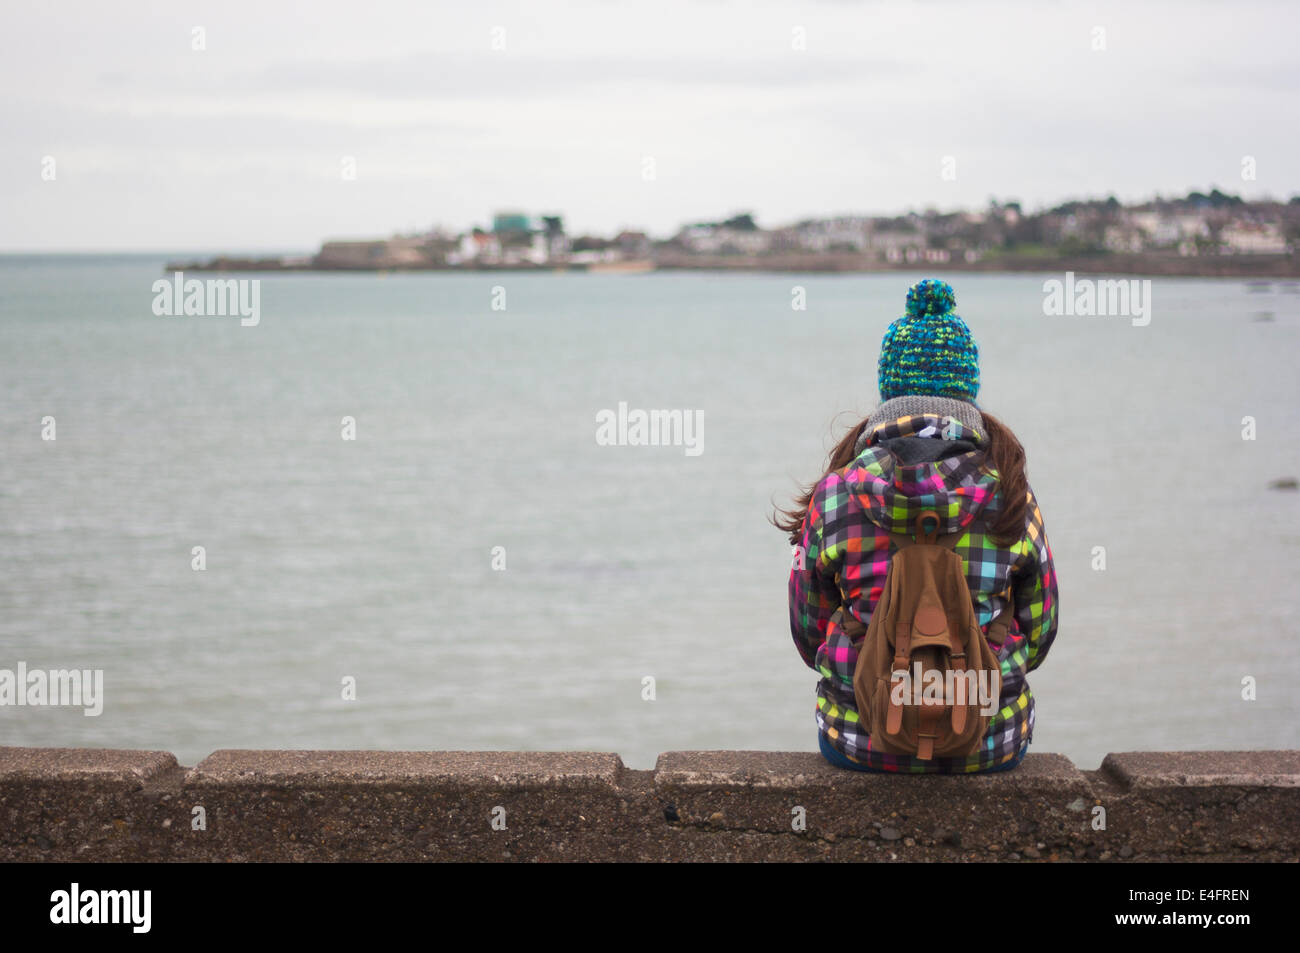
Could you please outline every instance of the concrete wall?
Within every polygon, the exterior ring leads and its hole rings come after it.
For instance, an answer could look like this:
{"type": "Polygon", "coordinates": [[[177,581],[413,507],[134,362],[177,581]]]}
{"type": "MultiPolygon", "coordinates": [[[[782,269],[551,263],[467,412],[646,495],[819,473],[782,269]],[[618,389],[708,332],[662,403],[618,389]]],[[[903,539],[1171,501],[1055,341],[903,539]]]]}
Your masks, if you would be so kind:
{"type": "Polygon", "coordinates": [[[296,751],[217,751],[189,770],[164,751],[0,748],[0,861],[664,860],[1294,860],[1300,856],[1300,751],[1139,753],[1110,754],[1099,771],[1081,771],[1059,754],[1030,754],[1014,772],[980,777],[900,777],[849,773],[830,767],[815,753],[720,751],[665,753],[653,771],[629,771],[614,753],[296,751]],[[201,808],[207,829],[195,829],[195,807],[201,808]]]}

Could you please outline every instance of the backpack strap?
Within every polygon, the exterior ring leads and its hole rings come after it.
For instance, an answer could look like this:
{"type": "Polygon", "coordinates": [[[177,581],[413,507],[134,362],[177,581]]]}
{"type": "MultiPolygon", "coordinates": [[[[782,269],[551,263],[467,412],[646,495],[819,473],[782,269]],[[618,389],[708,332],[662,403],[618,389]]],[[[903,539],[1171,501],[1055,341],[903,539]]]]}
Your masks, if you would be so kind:
{"type": "Polygon", "coordinates": [[[916,757],[921,760],[931,760],[934,755],[934,745],[938,735],[939,722],[946,709],[935,705],[923,705],[918,714],[917,739],[917,752],[916,757]]]}
{"type": "MultiPolygon", "coordinates": [[[[899,623],[898,629],[895,635],[895,655],[890,669],[891,673],[901,670],[906,672],[911,650],[911,621],[899,623]]],[[[897,704],[891,691],[886,722],[886,732],[896,735],[901,729],[902,721],[902,706],[897,704]]]]}

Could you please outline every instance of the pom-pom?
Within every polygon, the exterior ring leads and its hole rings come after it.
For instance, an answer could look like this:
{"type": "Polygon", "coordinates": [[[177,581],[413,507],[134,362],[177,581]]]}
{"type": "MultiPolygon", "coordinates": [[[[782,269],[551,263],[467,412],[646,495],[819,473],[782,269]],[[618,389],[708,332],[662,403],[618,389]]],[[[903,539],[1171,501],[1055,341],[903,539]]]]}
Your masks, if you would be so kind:
{"type": "Polygon", "coordinates": [[[925,279],[912,286],[908,292],[906,302],[906,313],[916,318],[925,315],[942,315],[950,312],[955,305],[955,294],[953,288],[945,282],[935,279],[925,279]]]}

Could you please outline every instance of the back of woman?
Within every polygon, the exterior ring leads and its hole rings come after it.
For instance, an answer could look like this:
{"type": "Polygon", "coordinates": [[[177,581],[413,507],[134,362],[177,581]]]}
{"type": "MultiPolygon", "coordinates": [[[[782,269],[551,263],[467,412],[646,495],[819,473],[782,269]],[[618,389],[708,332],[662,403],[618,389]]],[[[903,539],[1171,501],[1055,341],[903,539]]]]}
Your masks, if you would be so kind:
{"type": "Polygon", "coordinates": [[[1041,512],[1025,474],[1025,455],[1013,433],[975,403],[979,385],[978,350],[965,323],[952,310],[956,298],[947,283],[927,279],[909,289],[905,316],[894,322],[884,336],[878,368],[881,404],[834,448],[825,476],[776,522],[795,546],[789,589],[791,632],[800,655],[819,675],[816,715],[820,749],[829,762],[843,768],[918,773],[967,773],[1014,768],[1026,753],[1034,728],[1035,704],[1026,676],[1045,659],[1057,631],[1058,607],[1056,579],[1041,512]],[[1002,673],[998,706],[975,752],[968,757],[922,758],[877,750],[856,706],[854,684],[862,627],[841,625],[841,607],[865,628],[881,598],[897,534],[913,534],[917,517],[929,510],[938,515],[938,535],[954,534],[978,624],[986,636],[993,619],[1010,603],[1010,626],[1006,639],[990,641],[1002,673]]]}

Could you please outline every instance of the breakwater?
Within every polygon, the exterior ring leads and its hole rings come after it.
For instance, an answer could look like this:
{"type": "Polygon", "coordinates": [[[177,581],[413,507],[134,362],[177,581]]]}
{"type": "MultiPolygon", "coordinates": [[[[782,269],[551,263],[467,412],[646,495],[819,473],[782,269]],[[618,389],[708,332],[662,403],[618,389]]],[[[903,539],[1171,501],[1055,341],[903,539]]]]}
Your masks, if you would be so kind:
{"type": "Polygon", "coordinates": [[[1033,753],[1013,772],[974,777],[906,777],[840,772],[814,753],[715,751],[665,752],[651,771],[629,770],[613,753],[549,752],[217,751],[189,769],[163,751],[0,747],[0,861],[525,861],[994,860],[1015,862],[1274,861],[1300,858],[1300,751],[1119,753],[1107,755],[1098,771],[1080,770],[1062,755],[1033,753]]]}

